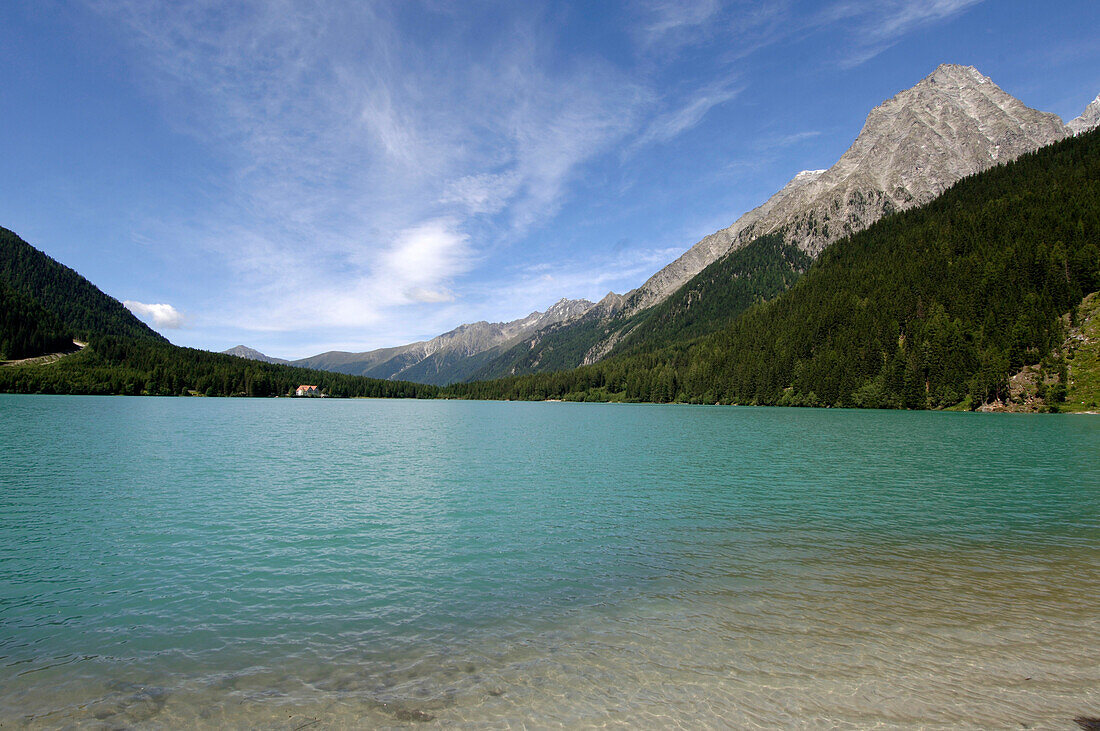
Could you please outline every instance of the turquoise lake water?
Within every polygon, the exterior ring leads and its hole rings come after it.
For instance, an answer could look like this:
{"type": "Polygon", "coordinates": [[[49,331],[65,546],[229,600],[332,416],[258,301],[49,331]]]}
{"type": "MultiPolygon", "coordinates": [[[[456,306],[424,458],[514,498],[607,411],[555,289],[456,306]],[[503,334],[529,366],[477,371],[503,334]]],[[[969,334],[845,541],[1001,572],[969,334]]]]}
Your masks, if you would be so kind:
{"type": "Polygon", "coordinates": [[[0,724],[7,726],[368,727],[413,725],[560,726],[1071,728],[1076,715],[1100,715],[1100,417],[593,404],[0,396],[0,724]]]}

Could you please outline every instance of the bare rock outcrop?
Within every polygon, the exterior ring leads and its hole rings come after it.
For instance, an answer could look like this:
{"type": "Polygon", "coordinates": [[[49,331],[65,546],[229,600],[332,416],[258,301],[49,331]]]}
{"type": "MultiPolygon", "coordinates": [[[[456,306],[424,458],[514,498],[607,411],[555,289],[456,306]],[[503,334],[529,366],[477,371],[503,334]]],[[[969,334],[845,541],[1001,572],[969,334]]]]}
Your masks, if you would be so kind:
{"type": "Polygon", "coordinates": [[[1082,114],[1065,125],[1073,135],[1081,134],[1100,126],[1100,95],[1098,95],[1086,108],[1082,114]]]}

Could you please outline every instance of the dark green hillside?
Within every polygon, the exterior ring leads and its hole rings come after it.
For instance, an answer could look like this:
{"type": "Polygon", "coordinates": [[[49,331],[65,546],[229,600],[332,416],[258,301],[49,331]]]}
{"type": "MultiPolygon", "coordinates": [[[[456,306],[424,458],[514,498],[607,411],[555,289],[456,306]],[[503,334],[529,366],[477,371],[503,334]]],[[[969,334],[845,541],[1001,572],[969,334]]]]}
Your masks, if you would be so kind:
{"type": "Polygon", "coordinates": [[[434,397],[438,391],[437,387],[396,381],[388,381],[260,362],[212,352],[180,347],[150,339],[98,336],[82,351],[49,365],[0,367],[0,392],[66,394],[184,395],[194,392],[209,396],[266,396],[285,395],[301,384],[319,385],[327,395],[338,397],[380,397],[415,398],[434,397]]]}
{"type": "Polygon", "coordinates": [[[302,384],[318,385],[330,396],[359,397],[432,397],[438,392],[437,387],[359,377],[255,361],[222,354],[174,346],[133,317],[118,301],[106,295],[83,277],[30,246],[6,229],[0,229],[0,352],[6,360],[72,350],[74,335],[89,341],[85,349],[51,363],[0,366],[0,392],[39,393],[176,395],[196,392],[213,396],[245,395],[250,396],[284,395],[302,384]]]}
{"type": "Polygon", "coordinates": [[[791,287],[810,266],[812,259],[794,245],[785,243],[780,233],[763,236],[712,263],[667,299],[644,314],[645,318],[612,350],[612,354],[626,353],[638,349],[648,350],[691,339],[713,332],[727,325],[752,305],[771,300],[791,287]]]}
{"type": "Polygon", "coordinates": [[[31,246],[10,230],[0,227],[0,283],[33,300],[44,309],[50,312],[75,335],[85,339],[94,334],[115,335],[146,338],[164,341],[162,337],[135,317],[118,301],[104,293],[79,274],[31,246]]]}
{"type": "Polygon", "coordinates": [[[53,314],[45,310],[34,300],[0,283],[0,360],[11,360],[32,357],[50,353],[71,351],[75,349],[72,334],[53,314]]]}
{"type": "Polygon", "coordinates": [[[578,365],[594,345],[620,332],[620,339],[610,351],[611,355],[653,350],[678,342],[690,340],[722,328],[753,304],[769,300],[789,288],[810,265],[811,259],[795,246],[784,243],[781,234],[762,237],[714,262],[660,304],[628,317],[616,316],[605,322],[591,317],[554,326],[540,333],[534,348],[525,340],[473,373],[469,380],[484,380],[509,376],[565,370],[578,365]]]}
{"type": "Polygon", "coordinates": [[[533,348],[528,338],[509,349],[472,374],[469,380],[485,380],[515,375],[551,372],[570,369],[582,362],[587,351],[602,339],[615,332],[631,327],[637,322],[637,318],[613,318],[609,323],[587,315],[578,320],[553,325],[537,334],[537,341],[533,348]]]}
{"type": "Polygon", "coordinates": [[[1061,314],[1074,310],[1086,294],[1100,288],[1100,132],[1092,132],[1054,145],[961,182],[927,206],[890,217],[828,248],[792,289],[769,303],[754,306],[729,326],[691,344],[677,344],[647,353],[622,356],[572,371],[450,387],[453,395],[501,398],[556,398],[938,408],[964,401],[974,405],[1006,396],[1008,377],[1025,364],[1040,364],[1046,373],[1064,372],[1058,349],[1064,338],[1061,314]]]}

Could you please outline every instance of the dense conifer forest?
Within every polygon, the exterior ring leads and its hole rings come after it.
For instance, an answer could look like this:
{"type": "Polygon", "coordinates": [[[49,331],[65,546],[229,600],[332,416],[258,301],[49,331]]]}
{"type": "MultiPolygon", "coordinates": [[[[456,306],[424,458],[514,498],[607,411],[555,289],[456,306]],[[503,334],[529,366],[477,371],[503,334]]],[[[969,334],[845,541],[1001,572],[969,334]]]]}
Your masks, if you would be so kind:
{"type": "Polygon", "coordinates": [[[664,301],[643,313],[644,317],[611,351],[613,355],[651,349],[668,343],[692,339],[721,329],[752,306],[771,300],[791,287],[811,265],[812,259],[793,244],[785,243],[781,234],[770,234],[758,238],[712,263],[664,301]]]}
{"type": "Polygon", "coordinates": [[[7,228],[0,227],[0,282],[16,292],[32,300],[43,309],[49,312],[77,337],[85,340],[93,335],[114,335],[153,339],[166,342],[164,338],[136,318],[117,300],[108,296],[79,274],[36,249],[7,228]]]}
{"type": "Polygon", "coordinates": [[[14,290],[0,281],[0,360],[11,360],[32,357],[50,353],[71,351],[75,349],[72,333],[53,315],[44,309],[33,299],[14,290]]]}
{"type": "Polygon", "coordinates": [[[55,363],[39,366],[0,367],[0,391],[20,393],[241,396],[284,396],[302,384],[317,385],[327,395],[335,397],[373,397],[416,398],[434,397],[440,389],[429,385],[375,379],[260,362],[207,351],[180,347],[149,339],[98,336],[91,339],[87,348],[55,363]]]}
{"type": "Polygon", "coordinates": [[[694,340],[679,339],[673,330],[655,333],[642,349],[574,370],[452,386],[444,391],[451,396],[483,398],[595,400],[912,408],[938,408],[978,404],[1004,397],[1009,377],[1024,364],[1039,364],[1044,372],[1064,377],[1066,365],[1059,348],[1065,337],[1064,313],[1072,320],[1084,296],[1100,287],[1100,130],[1058,143],[964,180],[925,207],[886,217],[866,230],[829,246],[795,285],[772,301],[755,305],[723,329],[694,340]]]}

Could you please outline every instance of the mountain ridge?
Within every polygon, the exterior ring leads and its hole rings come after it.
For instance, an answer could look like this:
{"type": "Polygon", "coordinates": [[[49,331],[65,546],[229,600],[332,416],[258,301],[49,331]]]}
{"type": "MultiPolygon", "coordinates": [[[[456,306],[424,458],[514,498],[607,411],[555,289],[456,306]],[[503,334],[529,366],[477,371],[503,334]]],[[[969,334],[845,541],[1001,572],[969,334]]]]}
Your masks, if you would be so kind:
{"type": "Polygon", "coordinates": [[[1019,400],[1011,381],[1025,370],[1036,375],[1031,393],[1041,400],[1041,410],[1061,410],[1069,392],[1080,402],[1066,409],[1094,408],[1097,376],[1095,350],[1073,353],[1066,343],[1096,344],[1074,329],[1088,314],[1088,295],[1100,289],[1100,249],[1093,232],[1100,230],[1100,129],[1070,137],[958,182],[932,203],[887,217],[827,248],[795,284],[775,298],[748,309],[727,326],[695,340],[675,340],[566,371],[540,373],[448,387],[442,395],[479,399],[678,402],[797,406],[970,410],[1019,400]]]}
{"type": "Polygon", "coordinates": [[[290,361],[270,356],[242,344],[220,352],[228,355],[267,363],[278,364],[289,364],[290,361]]]}
{"type": "Polygon", "coordinates": [[[399,376],[439,384],[472,378],[497,377],[594,363],[622,349],[645,315],[672,296],[701,297],[714,292],[715,282],[677,294],[712,264],[759,239],[775,233],[813,258],[837,239],[859,232],[885,215],[927,203],[959,180],[1100,124],[1100,96],[1077,118],[1066,124],[1056,115],[1028,107],[971,66],[943,64],[921,80],[872,108],[850,148],[828,169],[801,171],[766,201],[737,218],[730,226],[708,235],[633,290],[623,295],[610,293],[598,303],[565,317],[514,330],[510,338],[483,332],[502,323],[469,323],[428,341],[361,353],[331,351],[294,362],[302,365],[387,378],[399,376]],[[442,341],[479,338],[479,345],[469,347],[453,344],[443,352],[442,341]]]}
{"type": "Polygon", "coordinates": [[[1067,123],[1066,127],[1075,135],[1081,134],[1100,126],[1100,93],[1096,98],[1086,107],[1082,114],[1067,123]]]}
{"type": "Polygon", "coordinates": [[[1028,108],[971,66],[944,64],[914,85],[872,108],[857,138],[835,164],[823,171],[801,171],[767,201],[738,218],[732,225],[707,236],[633,292],[625,311],[631,314],[658,303],[702,269],[736,246],[744,245],[760,235],[783,229],[786,239],[813,256],[837,238],[859,231],[885,214],[926,203],[959,179],[1060,139],[1068,134],[1060,117],[1028,108]],[[969,132],[961,143],[948,138],[969,132]],[[931,177],[929,167],[937,168],[937,175],[931,177]],[[929,145],[940,155],[930,154],[929,145]]]}
{"type": "MultiPolygon", "coordinates": [[[[598,323],[579,320],[575,327],[583,329],[590,340],[581,357],[567,366],[590,365],[622,349],[643,316],[671,298],[700,296],[715,283],[700,288],[688,286],[710,266],[764,236],[775,234],[814,257],[833,241],[859,231],[888,214],[928,203],[957,181],[1066,137],[1071,131],[1057,115],[1031,109],[972,67],[942,64],[912,87],[901,91],[872,109],[855,141],[829,169],[802,171],[762,204],[739,217],[731,226],[706,236],[638,288],[627,293],[619,309],[598,323]]],[[[489,364],[480,374],[511,375],[541,371],[543,362],[560,362],[527,352],[510,366],[489,364]]],[[[558,347],[564,342],[576,353],[578,337],[558,330],[527,339],[530,348],[558,347]]]]}
{"type": "Polygon", "coordinates": [[[543,312],[535,311],[522,318],[506,322],[481,321],[463,324],[432,339],[363,352],[329,351],[291,361],[273,359],[254,349],[242,345],[222,352],[265,362],[279,362],[301,367],[394,380],[409,380],[438,385],[443,385],[469,376],[486,360],[511,346],[514,342],[531,333],[581,316],[598,305],[585,299],[572,300],[563,297],[543,312]]]}

